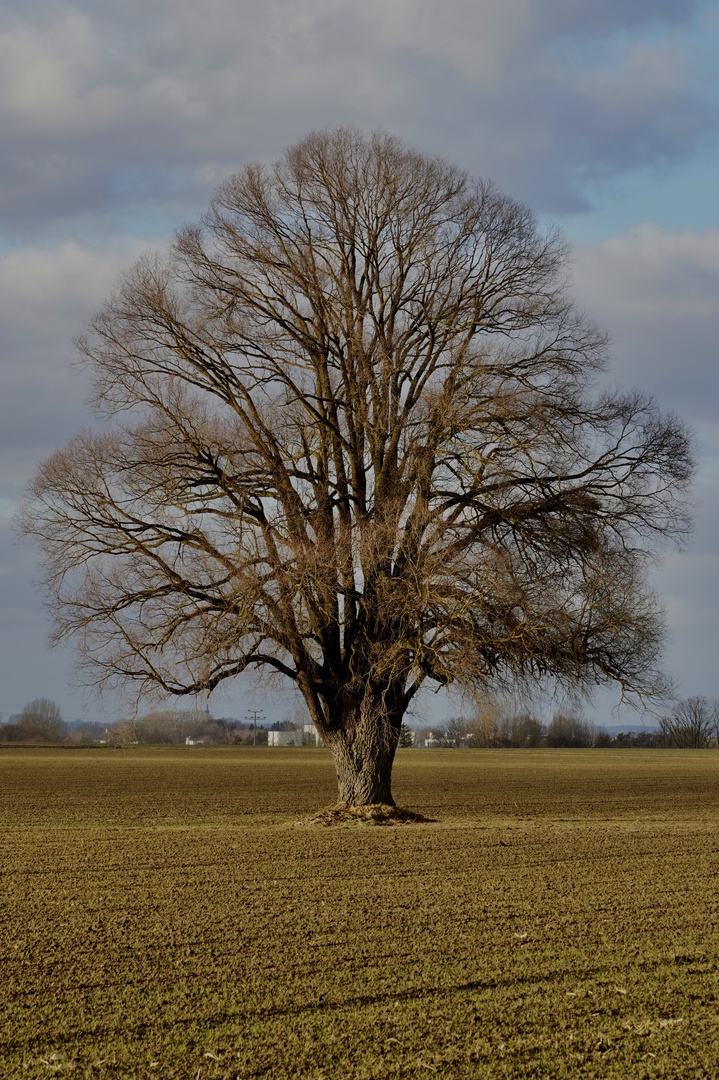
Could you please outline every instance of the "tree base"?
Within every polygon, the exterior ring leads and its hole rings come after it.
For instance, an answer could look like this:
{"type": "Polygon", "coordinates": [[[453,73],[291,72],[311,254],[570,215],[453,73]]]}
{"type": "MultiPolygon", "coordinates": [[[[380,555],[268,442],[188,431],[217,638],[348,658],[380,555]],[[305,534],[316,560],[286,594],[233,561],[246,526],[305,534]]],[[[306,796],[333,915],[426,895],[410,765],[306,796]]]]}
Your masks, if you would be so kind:
{"type": "Polygon", "coordinates": [[[393,826],[431,823],[436,819],[430,819],[417,812],[392,805],[378,803],[366,805],[353,805],[343,804],[323,810],[301,824],[325,827],[355,825],[384,826],[393,826]]]}

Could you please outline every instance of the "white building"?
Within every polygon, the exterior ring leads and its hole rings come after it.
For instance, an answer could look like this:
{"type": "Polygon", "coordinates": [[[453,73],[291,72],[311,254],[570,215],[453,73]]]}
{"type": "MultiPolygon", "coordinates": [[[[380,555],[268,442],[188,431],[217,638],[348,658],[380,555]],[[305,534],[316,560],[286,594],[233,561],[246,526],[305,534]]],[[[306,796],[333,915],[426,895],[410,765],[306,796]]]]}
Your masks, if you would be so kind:
{"type": "Polygon", "coordinates": [[[303,733],[300,731],[268,731],[268,746],[302,746],[302,737],[303,733]]]}
{"type": "Polygon", "coordinates": [[[268,746],[324,746],[323,742],[318,736],[313,724],[305,724],[301,730],[287,731],[268,731],[268,746]]]}

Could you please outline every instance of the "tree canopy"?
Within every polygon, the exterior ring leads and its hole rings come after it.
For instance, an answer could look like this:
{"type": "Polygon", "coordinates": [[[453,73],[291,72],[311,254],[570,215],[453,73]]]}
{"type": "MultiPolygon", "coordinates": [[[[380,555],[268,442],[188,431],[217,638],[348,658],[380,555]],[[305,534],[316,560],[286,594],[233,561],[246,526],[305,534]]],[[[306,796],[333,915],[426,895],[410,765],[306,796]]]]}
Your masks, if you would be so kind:
{"type": "Polygon", "coordinates": [[[459,682],[480,687],[548,677],[582,688],[610,681],[639,694],[657,690],[663,622],[660,606],[647,584],[647,561],[664,538],[680,536],[687,524],[682,496],[691,474],[691,439],[682,424],[640,393],[607,389],[597,379],[606,362],[606,338],[573,304],[567,288],[565,243],[557,233],[540,231],[529,210],[441,159],[416,152],[391,135],[343,129],[310,134],[274,165],[250,164],[222,184],[202,220],[179,231],[167,255],[150,254],[127,272],[78,345],[94,381],[94,405],[117,420],[109,430],[83,431],[42,465],[30,489],[23,524],[43,547],[57,640],[74,637],[91,681],[130,681],[179,695],[206,692],[253,666],[293,680],[337,763],[341,802],[391,802],[390,774],[403,716],[421,687],[459,682]]]}

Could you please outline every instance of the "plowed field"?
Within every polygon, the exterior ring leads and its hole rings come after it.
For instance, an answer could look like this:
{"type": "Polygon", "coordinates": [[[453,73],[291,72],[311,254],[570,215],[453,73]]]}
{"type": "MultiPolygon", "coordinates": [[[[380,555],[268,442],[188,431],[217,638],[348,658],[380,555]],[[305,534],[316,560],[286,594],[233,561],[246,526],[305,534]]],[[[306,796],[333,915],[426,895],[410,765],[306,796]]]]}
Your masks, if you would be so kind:
{"type": "Polygon", "coordinates": [[[3,749],[0,753],[0,1079],[101,1078],[376,1080],[383,1078],[716,1078],[719,1074],[719,753],[710,751],[403,751],[398,758],[394,783],[397,801],[438,820],[433,825],[313,829],[297,823],[336,798],[332,765],[324,750],[140,748],[122,750],[3,749]]]}

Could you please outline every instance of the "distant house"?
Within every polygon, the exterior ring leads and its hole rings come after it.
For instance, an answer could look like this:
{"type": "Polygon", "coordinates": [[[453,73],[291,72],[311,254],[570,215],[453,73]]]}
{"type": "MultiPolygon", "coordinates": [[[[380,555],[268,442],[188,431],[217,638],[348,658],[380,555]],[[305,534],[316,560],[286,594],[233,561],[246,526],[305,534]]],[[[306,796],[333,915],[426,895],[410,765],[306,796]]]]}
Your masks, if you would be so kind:
{"type": "Polygon", "coordinates": [[[187,736],[185,742],[186,745],[191,746],[204,746],[204,741],[202,738],[196,737],[187,736]]]}
{"type": "Polygon", "coordinates": [[[305,724],[301,729],[286,731],[268,731],[268,746],[323,746],[324,744],[319,737],[313,724],[305,724]]]}
{"type": "Polygon", "coordinates": [[[302,736],[303,734],[300,730],[286,731],[271,731],[268,731],[268,746],[302,746],[303,742],[302,736]]]}

